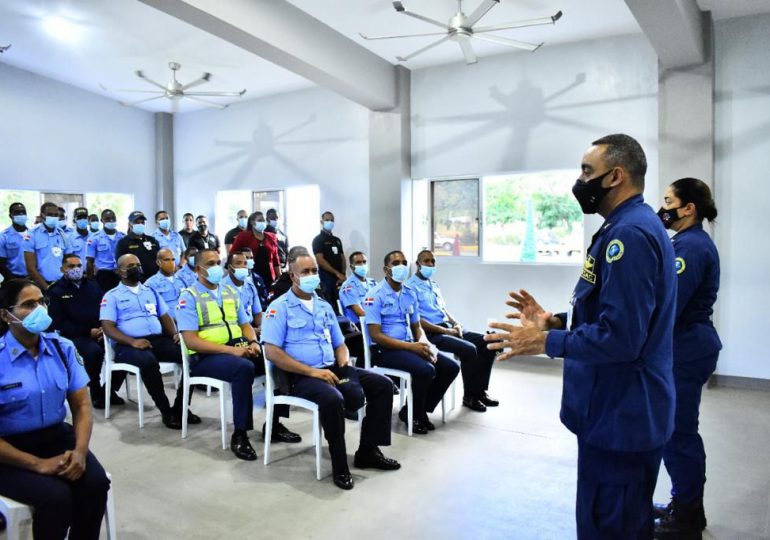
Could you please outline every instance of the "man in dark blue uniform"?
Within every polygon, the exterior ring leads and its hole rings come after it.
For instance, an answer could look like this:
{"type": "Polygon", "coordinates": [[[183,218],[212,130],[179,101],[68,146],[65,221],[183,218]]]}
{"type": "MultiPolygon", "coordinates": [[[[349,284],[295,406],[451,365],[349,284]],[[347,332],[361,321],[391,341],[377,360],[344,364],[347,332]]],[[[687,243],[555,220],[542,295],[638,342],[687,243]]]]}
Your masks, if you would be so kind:
{"type": "Polygon", "coordinates": [[[504,332],[486,336],[491,349],[506,349],[502,356],[542,354],[564,358],[564,381],[560,419],[578,437],[577,532],[578,539],[653,539],[652,499],[664,446],[671,436],[674,417],[674,387],[672,371],[672,342],[676,296],[676,278],[673,249],[658,216],[642,199],[647,160],[639,143],[627,135],[610,135],[595,141],[583,157],[580,176],[572,190],[585,214],[600,213],[606,220],[593,239],[572,299],[572,312],[555,315],[545,311],[525,290],[510,295],[522,327],[498,322],[489,325],[504,332]]]}

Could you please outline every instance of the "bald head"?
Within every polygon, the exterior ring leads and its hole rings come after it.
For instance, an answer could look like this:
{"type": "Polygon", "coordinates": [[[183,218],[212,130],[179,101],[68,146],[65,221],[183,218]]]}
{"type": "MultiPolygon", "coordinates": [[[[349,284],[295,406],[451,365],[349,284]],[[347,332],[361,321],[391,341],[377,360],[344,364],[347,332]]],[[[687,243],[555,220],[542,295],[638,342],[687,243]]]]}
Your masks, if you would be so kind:
{"type": "Polygon", "coordinates": [[[118,270],[123,270],[128,267],[134,265],[139,265],[139,259],[135,255],[131,254],[124,254],[118,258],[117,262],[118,270]]]}
{"type": "Polygon", "coordinates": [[[142,268],[139,260],[135,255],[129,254],[125,254],[118,258],[117,265],[117,272],[121,279],[122,283],[128,286],[135,286],[142,280],[143,276],[142,268]]]}
{"type": "Polygon", "coordinates": [[[156,262],[162,274],[168,277],[174,274],[176,267],[176,260],[172,251],[166,247],[159,250],[156,258],[156,262]]]}

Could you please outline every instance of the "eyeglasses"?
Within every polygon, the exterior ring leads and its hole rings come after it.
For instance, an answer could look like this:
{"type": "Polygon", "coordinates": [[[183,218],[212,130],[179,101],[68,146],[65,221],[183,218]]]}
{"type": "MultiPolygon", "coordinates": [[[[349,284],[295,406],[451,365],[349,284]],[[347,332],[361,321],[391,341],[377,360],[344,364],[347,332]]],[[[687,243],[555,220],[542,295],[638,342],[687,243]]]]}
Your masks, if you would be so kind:
{"type": "Polygon", "coordinates": [[[36,309],[38,306],[47,307],[50,305],[50,301],[48,297],[44,297],[39,300],[29,300],[22,303],[14,306],[10,306],[9,309],[18,308],[24,309],[30,311],[36,309]]]}

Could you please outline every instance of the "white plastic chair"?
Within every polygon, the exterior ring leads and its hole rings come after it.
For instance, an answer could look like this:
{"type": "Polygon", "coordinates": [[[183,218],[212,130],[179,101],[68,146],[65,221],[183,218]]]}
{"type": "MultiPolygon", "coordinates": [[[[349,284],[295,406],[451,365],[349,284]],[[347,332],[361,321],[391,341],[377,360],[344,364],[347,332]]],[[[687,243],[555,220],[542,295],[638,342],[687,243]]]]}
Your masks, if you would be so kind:
{"type": "MultiPolygon", "coordinates": [[[[21,540],[31,537],[31,522],[33,515],[33,508],[6,497],[0,496],[0,512],[5,516],[6,522],[6,530],[4,535],[7,540],[21,540]]],[[[112,490],[112,478],[109,472],[106,472],[107,477],[110,481],[110,487],[107,494],[107,501],[104,518],[106,523],[107,540],[116,540],[116,530],[115,511],[112,490]]]]}
{"type": "Polygon", "coordinates": [[[365,317],[360,317],[361,330],[363,335],[364,363],[365,369],[377,373],[387,376],[399,378],[399,388],[400,408],[403,408],[405,399],[407,407],[408,431],[409,436],[413,436],[413,424],[414,414],[413,407],[412,378],[410,373],[406,371],[378,366],[372,366],[371,357],[369,332],[365,317]]]}
{"type": "MultiPolygon", "coordinates": [[[[115,371],[124,371],[135,376],[137,385],[137,398],[139,422],[139,427],[144,428],[144,388],[141,374],[139,368],[133,365],[125,363],[115,363],[115,356],[114,345],[111,339],[105,336],[105,355],[103,367],[103,374],[105,393],[105,420],[110,418],[111,403],[112,373],[115,371]]],[[[178,364],[171,362],[159,362],[160,374],[174,373],[175,388],[178,388],[178,380],[181,374],[181,370],[178,364]]],[[[125,381],[126,399],[130,400],[130,386],[129,379],[127,376],[125,381]]]]}
{"type": "Polygon", "coordinates": [[[313,442],[315,446],[316,460],[316,479],[321,481],[321,447],[323,438],[318,405],[311,401],[294,396],[274,395],[275,384],[273,378],[273,364],[269,360],[266,353],[266,347],[263,347],[263,354],[265,365],[265,390],[266,412],[264,450],[264,466],[270,465],[270,451],[274,409],[274,405],[288,405],[303,408],[312,412],[313,416],[313,442]]]}

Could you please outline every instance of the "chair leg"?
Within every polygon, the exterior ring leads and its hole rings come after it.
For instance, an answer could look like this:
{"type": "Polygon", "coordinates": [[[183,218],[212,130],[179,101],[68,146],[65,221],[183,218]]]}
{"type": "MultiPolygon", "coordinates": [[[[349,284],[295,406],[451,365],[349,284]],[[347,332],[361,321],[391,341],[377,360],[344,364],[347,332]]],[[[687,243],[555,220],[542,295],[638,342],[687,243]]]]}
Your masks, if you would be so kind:
{"type": "Polygon", "coordinates": [[[105,407],[104,411],[105,419],[110,419],[111,399],[111,388],[112,374],[112,370],[106,370],[104,390],[105,394],[105,407]]]}
{"type": "Polygon", "coordinates": [[[111,483],[107,496],[107,502],[105,514],[106,530],[108,540],[116,540],[116,521],[115,510],[112,486],[112,479],[111,474],[107,473],[108,478],[110,479],[111,483]]]}
{"type": "Polygon", "coordinates": [[[441,402],[442,423],[442,424],[446,424],[446,418],[447,414],[446,409],[446,396],[443,396],[441,402]]]}
{"type": "Polygon", "coordinates": [[[321,457],[322,435],[320,423],[320,414],[318,410],[313,411],[313,431],[315,442],[316,464],[316,474],[317,480],[321,481],[321,457]]]}
{"type": "MultiPolygon", "coordinates": [[[[187,404],[189,400],[190,389],[190,385],[188,380],[185,377],[182,382],[183,386],[183,404],[187,404]]],[[[183,412],[182,417],[182,432],[181,437],[184,439],[188,436],[188,415],[183,412]]],[[[186,411],[186,407],[183,407],[183,411],[186,411]]]]}
{"type": "Polygon", "coordinates": [[[413,401],[414,403],[412,388],[411,380],[408,380],[406,386],[407,401],[408,421],[408,436],[413,436],[413,424],[414,416],[413,401]]]}
{"type": "Polygon", "coordinates": [[[179,385],[179,371],[180,373],[179,367],[175,365],[173,372],[174,382],[174,389],[178,391],[179,385]]]}
{"type": "Polygon", "coordinates": [[[210,397],[212,392],[211,388],[212,387],[207,385],[206,396],[209,397],[210,397]]]}
{"type": "Polygon", "coordinates": [[[140,373],[136,374],[137,392],[137,398],[139,421],[139,425],[140,429],[144,427],[144,402],[143,381],[140,373]]]}
{"type": "Polygon", "coordinates": [[[221,434],[222,447],[225,451],[227,449],[226,438],[227,422],[225,404],[225,399],[227,392],[227,385],[224,385],[220,391],[220,412],[221,434]]]}
{"type": "Polygon", "coordinates": [[[21,540],[21,527],[22,520],[16,518],[12,509],[5,517],[6,523],[6,529],[5,533],[8,540],[21,540]]]}
{"type": "Polygon", "coordinates": [[[404,408],[406,397],[406,380],[403,378],[399,378],[399,398],[400,408],[404,408]]]}
{"type": "Polygon", "coordinates": [[[270,462],[270,453],[272,429],[273,417],[273,408],[272,399],[266,397],[266,415],[265,428],[264,451],[264,465],[268,465],[270,462]]]}

